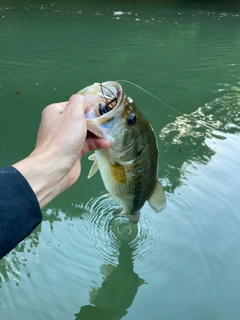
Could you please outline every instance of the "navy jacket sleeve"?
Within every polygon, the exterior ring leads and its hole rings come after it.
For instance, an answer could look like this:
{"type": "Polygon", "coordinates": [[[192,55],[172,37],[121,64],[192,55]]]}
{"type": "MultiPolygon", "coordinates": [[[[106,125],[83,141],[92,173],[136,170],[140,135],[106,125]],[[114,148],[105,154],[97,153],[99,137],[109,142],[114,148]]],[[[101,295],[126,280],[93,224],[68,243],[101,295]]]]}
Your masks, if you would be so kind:
{"type": "Polygon", "coordinates": [[[13,167],[9,166],[0,170],[0,259],[15,247],[20,242],[32,232],[42,219],[42,213],[37,199],[35,194],[25,178],[24,178],[20,172],[13,167]]]}

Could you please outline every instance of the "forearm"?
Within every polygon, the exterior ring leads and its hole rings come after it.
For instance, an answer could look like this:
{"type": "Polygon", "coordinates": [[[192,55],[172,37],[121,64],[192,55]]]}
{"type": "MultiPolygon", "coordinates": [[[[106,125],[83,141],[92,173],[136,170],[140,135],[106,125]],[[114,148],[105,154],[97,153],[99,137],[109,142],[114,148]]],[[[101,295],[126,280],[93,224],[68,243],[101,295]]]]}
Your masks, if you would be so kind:
{"type": "Polygon", "coordinates": [[[0,259],[16,246],[21,241],[30,234],[41,221],[42,219],[42,215],[36,196],[26,180],[14,167],[7,167],[0,170],[0,246],[0,259]]]}

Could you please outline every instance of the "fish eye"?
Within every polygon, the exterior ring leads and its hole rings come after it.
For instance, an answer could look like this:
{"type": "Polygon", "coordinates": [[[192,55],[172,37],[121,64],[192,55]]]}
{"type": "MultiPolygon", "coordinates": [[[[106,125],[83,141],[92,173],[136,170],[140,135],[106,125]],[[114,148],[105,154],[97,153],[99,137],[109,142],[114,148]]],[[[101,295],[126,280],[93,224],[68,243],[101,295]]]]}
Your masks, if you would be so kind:
{"type": "Polygon", "coordinates": [[[128,116],[127,121],[129,125],[134,125],[137,121],[137,116],[133,113],[132,113],[128,116]]]}

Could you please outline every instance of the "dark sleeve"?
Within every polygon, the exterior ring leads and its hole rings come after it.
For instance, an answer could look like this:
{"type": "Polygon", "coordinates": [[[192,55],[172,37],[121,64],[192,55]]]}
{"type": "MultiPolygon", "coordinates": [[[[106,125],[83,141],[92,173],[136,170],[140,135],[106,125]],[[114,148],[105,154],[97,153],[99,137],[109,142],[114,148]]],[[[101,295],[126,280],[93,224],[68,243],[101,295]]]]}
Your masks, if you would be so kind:
{"type": "Polygon", "coordinates": [[[0,259],[15,247],[20,242],[29,235],[42,220],[42,215],[37,198],[31,187],[21,173],[14,168],[9,166],[0,170],[0,259]]]}

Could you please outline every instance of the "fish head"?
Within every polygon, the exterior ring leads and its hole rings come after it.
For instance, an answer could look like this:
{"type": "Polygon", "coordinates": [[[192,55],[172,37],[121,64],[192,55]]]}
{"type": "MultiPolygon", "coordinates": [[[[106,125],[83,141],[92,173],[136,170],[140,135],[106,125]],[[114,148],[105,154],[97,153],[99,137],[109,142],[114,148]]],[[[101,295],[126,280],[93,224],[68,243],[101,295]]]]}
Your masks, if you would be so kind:
{"type": "Polygon", "coordinates": [[[106,139],[110,141],[111,145],[108,152],[112,153],[112,157],[116,156],[122,161],[130,161],[140,154],[144,146],[139,140],[141,139],[141,134],[149,124],[142,114],[135,105],[134,101],[129,97],[125,95],[121,86],[118,82],[108,81],[109,82],[96,83],[81,90],[79,94],[84,95],[90,107],[86,113],[86,121],[88,130],[97,136],[106,139]]]}

